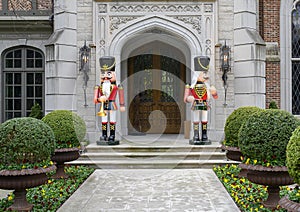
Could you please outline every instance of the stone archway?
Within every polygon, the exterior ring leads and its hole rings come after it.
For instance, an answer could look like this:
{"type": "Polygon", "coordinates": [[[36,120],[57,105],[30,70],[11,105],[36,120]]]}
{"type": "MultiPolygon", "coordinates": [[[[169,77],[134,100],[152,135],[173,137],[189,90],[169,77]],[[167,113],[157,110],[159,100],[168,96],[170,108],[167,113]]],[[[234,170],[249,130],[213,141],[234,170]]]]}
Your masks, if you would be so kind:
{"type": "MultiPolygon", "coordinates": [[[[150,43],[155,43],[160,42],[176,48],[182,50],[182,57],[178,57],[178,61],[186,67],[184,79],[181,83],[183,85],[187,79],[189,82],[192,78],[192,71],[193,67],[192,58],[197,55],[200,55],[202,50],[201,43],[198,37],[188,29],[183,26],[179,26],[171,21],[164,18],[152,17],[150,20],[149,18],[128,27],[116,35],[112,41],[110,48],[111,54],[116,56],[120,61],[122,61],[116,69],[120,70],[119,77],[123,83],[125,89],[130,90],[129,82],[127,78],[129,74],[128,66],[129,68],[128,60],[131,56],[138,55],[138,53],[134,53],[134,50],[138,49],[150,43]],[[137,30],[139,32],[132,33],[137,30]]],[[[185,114],[179,114],[180,119],[179,124],[181,126],[174,131],[167,130],[162,132],[171,133],[181,133],[184,119],[190,119],[190,115],[189,110],[185,110],[186,106],[182,104],[178,107],[185,107],[181,110],[185,114]]],[[[121,118],[122,134],[127,134],[130,132],[131,124],[127,117],[131,117],[129,113],[125,115],[121,114],[121,118]]],[[[126,97],[128,107],[129,107],[134,98],[128,93],[126,97]]],[[[149,118],[155,120],[157,116],[163,115],[158,113],[149,118]]],[[[154,130],[153,133],[157,133],[159,131],[154,130]]],[[[168,54],[168,53],[165,52],[161,55],[168,54]]],[[[153,125],[158,122],[154,121],[153,125]]],[[[176,89],[184,89],[179,87],[176,89]]],[[[158,108],[158,112],[162,110],[158,108]]],[[[148,53],[146,51],[142,54],[148,53]]],[[[168,120],[168,117],[164,118],[168,120]]]]}
{"type": "MultiPolygon", "coordinates": [[[[213,49],[215,41],[214,24],[215,3],[209,2],[180,2],[173,4],[162,2],[158,4],[149,2],[134,2],[126,3],[121,5],[113,1],[111,2],[102,2],[96,3],[95,11],[95,37],[97,44],[97,50],[96,57],[98,58],[104,55],[113,55],[116,59],[116,69],[117,77],[124,87],[124,89],[128,89],[128,58],[133,51],[138,48],[149,43],[158,41],[177,48],[181,50],[184,58],[177,60],[187,66],[186,79],[189,83],[193,77],[193,62],[192,58],[201,55],[211,55],[211,61],[214,61],[213,49]]],[[[121,126],[121,135],[128,135],[128,114],[120,113],[118,122],[121,126]]],[[[185,118],[190,120],[190,112],[186,109],[185,118]]],[[[96,63],[96,69],[98,70],[100,64],[96,63]]],[[[124,95],[127,102],[129,96],[124,95]]],[[[213,62],[210,67],[215,67],[213,62]]],[[[98,79],[97,72],[96,73],[96,79],[98,79]]]]}

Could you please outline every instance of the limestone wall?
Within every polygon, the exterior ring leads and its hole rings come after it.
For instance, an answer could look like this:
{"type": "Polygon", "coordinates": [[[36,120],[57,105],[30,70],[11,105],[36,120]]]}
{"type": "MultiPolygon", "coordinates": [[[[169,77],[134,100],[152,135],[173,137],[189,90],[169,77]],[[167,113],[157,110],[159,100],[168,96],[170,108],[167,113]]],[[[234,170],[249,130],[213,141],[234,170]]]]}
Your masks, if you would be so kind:
{"type": "MultiPolygon", "coordinates": [[[[220,70],[220,62],[219,57],[220,51],[218,44],[216,48],[214,45],[219,43],[224,44],[225,40],[229,46],[233,46],[233,23],[234,25],[233,15],[234,1],[221,0],[214,2],[214,21],[213,26],[215,32],[212,39],[214,43],[211,43],[211,55],[213,55],[213,59],[212,66],[214,69],[211,74],[212,83],[217,87],[219,94],[219,100],[212,102],[212,109],[210,115],[211,123],[209,132],[212,139],[218,141],[222,140],[223,133],[223,129],[226,118],[231,112],[235,106],[234,101],[234,78],[233,76],[234,70],[232,69],[228,76],[228,81],[229,87],[227,93],[226,105],[225,106],[223,83],[222,78],[222,73],[220,70]]],[[[95,10],[99,10],[98,5],[105,2],[93,2],[87,0],[77,2],[77,49],[84,44],[84,40],[87,40],[87,43],[96,45],[96,48],[92,48],[91,71],[89,75],[89,79],[87,91],[88,107],[84,107],[82,83],[82,75],[78,71],[77,84],[77,111],[85,120],[87,124],[89,133],[89,139],[92,140],[96,139],[99,134],[99,130],[96,126],[99,119],[95,117],[95,111],[97,110],[92,102],[93,90],[94,85],[99,82],[97,70],[98,64],[98,60],[97,56],[101,54],[99,48],[102,44],[96,41],[95,38],[97,32],[94,31],[100,26],[96,26],[97,22],[97,17],[93,17],[95,10]]],[[[200,4],[206,1],[199,1],[200,4]]],[[[233,57],[233,49],[231,50],[232,55],[233,57]]],[[[191,28],[195,26],[190,25],[191,28]]],[[[135,4],[139,4],[136,1],[135,4]]]]}

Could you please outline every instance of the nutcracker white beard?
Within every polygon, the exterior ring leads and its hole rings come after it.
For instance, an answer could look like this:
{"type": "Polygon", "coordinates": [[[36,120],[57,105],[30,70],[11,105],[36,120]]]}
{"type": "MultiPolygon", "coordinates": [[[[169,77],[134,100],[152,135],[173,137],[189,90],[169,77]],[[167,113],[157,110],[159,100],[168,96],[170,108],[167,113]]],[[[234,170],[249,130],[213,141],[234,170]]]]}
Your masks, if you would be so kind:
{"type": "Polygon", "coordinates": [[[108,98],[110,94],[110,92],[111,82],[109,80],[105,80],[102,85],[102,87],[103,95],[104,95],[108,98]]]}

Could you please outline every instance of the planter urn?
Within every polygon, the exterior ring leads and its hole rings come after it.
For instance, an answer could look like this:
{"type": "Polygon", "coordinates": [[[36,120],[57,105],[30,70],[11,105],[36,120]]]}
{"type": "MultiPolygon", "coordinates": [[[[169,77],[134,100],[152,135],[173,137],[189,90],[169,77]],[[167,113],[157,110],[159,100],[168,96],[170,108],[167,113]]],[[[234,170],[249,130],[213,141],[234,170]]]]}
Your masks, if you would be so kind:
{"type": "Polygon", "coordinates": [[[14,190],[14,196],[15,194],[14,203],[7,209],[14,211],[32,211],[33,205],[29,203],[26,198],[26,193],[27,193],[26,189],[35,187],[43,184],[47,182],[48,178],[46,174],[52,171],[55,171],[56,167],[57,166],[53,165],[52,166],[45,168],[30,169],[16,170],[0,170],[0,188],[7,190],[14,190]]]}
{"type": "Polygon", "coordinates": [[[299,203],[289,200],[288,196],[285,196],[281,198],[279,202],[279,205],[283,208],[290,212],[300,212],[300,203],[299,203]]]}
{"type": "Polygon", "coordinates": [[[56,162],[57,169],[56,173],[52,176],[52,178],[57,179],[64,178],[64,179],[69,177],[65,172],[64,170],[65,166],[65,162],[67,162],[75,160],[79,158],[80,156],[79,152],[79,148],[63,148],[59,149],[55,149],[54,155],[51,158],[52,161],[56,162]]]}
{"type": "MultiPolygon", "coordinates": [[[[242,155],[241,151],[239,147],[228,146],[222,145],[221,148],[222,149],[225,151],[226,151],[226,155],[227,159],[239,162],[243,161],[241,159],[242,156],[243,158],[243,153],[242,155]]],[[[238,177],[242,178],[242,177],[246,178],[247,174],[247,170],[242,168],[239,174],[238,173],[238,177]]]]}
{"type": "Polygon", "coordinates": [[[267,208],[274,210],[277,206],[279,202],[280,198],[279,194],[280,188],[280,186],[289,185],[293,184],[293,180],[289,175],[287,167],[284,166],[266,167],[259,165],[251,165],[243,164],[238,165],[242,168],[247,169],[247,176],[248,180],[254,183],[268,186],[268,196],[267,200],[263,202],[263,205],[267,208]]]}

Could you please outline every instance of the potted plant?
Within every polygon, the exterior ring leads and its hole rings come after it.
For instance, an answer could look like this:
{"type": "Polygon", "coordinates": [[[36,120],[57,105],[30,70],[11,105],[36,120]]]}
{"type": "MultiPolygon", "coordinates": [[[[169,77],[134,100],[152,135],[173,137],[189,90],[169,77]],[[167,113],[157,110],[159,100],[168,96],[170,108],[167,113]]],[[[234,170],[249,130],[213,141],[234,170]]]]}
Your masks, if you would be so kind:
{"type": "Polygon", "coordinates": [[[299,197],[300,191],[299,187],[300,183],[300,127],[298,127],[293,133],[291,137],[287,146],[286,155],[286,162],[289,174],[293,179],[296,184],[297,184],[295,188],[291,191],[289,195],[283,197],[279,202],[280,206],[288,210],[289,211],[300,211],[300,195],[299,197]]]}
{"type": "Polygon", "coordinates": [[[86,132],[86,127],[85,123],[82,118],[75,113],[67,110],[56,110],[49,113],[41,119],[47,124],[48,124],[53,131],[55,136],[56,141],[56,145],[55,154],[51,159],[57,163],[57,169],[56,174],[52,178],[67,178],[68,176],[64,171],[64,163],[70,161],[78,159],[80,155],[79,153],[80,149],[80,142],[82,142],[85,136],[86,132]]]}
{"type": "Polygon", "coordinates": [[[224,130],[225,134],[225,138],[222,144],[222,149],[226,151],[226,155],[228,159],[236,161],[241,161],[242,154],[238,145],[238,136],[239,130],[243,123],[254,113],[262,109],[259,108],[254,106],[243,106],[245,107],[240,107],[232,112],[228,117],[225,124],[224,130]]]}
{"type": "Polygon", "coordinates": [[[254,183],[268,186],[268,199],[263,203],[265,207],[272,209],[277,207],[279,199],[279,186],[293,184],[293,179],[289,176],[286,165],[286,148],[293,131],[299,126],[299,120],[289,113],[285,111],[276,109],[265,109],[257,112],[250,116],[246,122],[244,123],[239,132],[239,146],[244,157],[243,163],[241,163],[239,167],[247,169],[247,178],[254,183]]]}
{"type": "Polygon", "coordinates": [[[3,189],[14,190],[15,199],[13,205],[10,206],[9,210],[25,211],[32,209],[33,205],[27,202],[26,197],[26,189],[40,185],[45,183],[48,178],[46,174],[56,169],[51,160],[51,156],[54,152],[55,146],[55,138],[53,132],[49,126],[40,120],[29,117],[22,118],[16,118],[8,120],[0,125],[0,162],[1,160],[0,169],[0,188],[3,189]]]}

